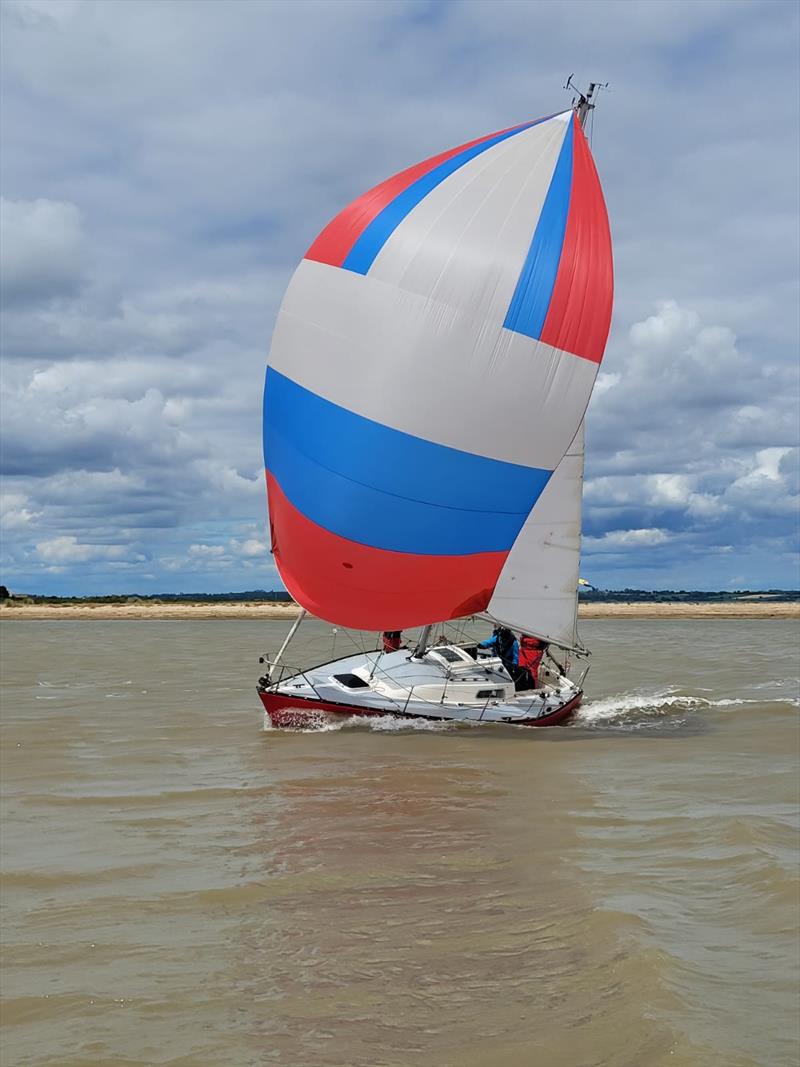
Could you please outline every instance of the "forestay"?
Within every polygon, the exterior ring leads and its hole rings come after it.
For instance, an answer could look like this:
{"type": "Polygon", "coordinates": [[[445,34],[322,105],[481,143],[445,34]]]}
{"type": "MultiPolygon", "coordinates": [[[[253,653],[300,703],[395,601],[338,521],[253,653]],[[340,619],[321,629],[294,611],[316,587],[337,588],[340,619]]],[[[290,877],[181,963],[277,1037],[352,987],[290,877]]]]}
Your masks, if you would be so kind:
{"type": "MultiPolygon", "coordinates": [[[[308,611],[337,624],[367,629],[400,629],[488,610],[523,629],[543,629],[518,613],[537,585],[527,568],[531,545],[553,557],[556,540],[542,534],[564,510],[565,496],[553,475],[580,426],[605,347],[613,299],[611,244],[602,192],[586,140],[573,110],[479,139],[411,167],[361,196],[323,229],[292,278],[279,313],[268,363],[264,403],[264,442],[273,553],[287,589],[308,611]]],[[[566,625],[554,606],[552,629],[564,634],[566,625]]],[[[564,538],[570,521],[556,519],[564,538]]],[[[558,583],[566,588],[566,564],[558,583]]]]}

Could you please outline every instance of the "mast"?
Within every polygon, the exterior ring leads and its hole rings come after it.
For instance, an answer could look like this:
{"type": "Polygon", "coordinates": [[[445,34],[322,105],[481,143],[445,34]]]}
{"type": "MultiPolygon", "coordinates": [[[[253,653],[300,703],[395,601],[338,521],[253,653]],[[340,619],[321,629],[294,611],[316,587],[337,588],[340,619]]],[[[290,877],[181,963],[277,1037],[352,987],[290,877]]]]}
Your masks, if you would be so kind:
{"type": "MultiPolygon", "coordinates": [[[[594,99],[601,88],[607,88],[608,83],[601,83],[590,82],[587,93],[578,92],[577,106],[575,108],[577,117],[584,131],[589,114],[595,107],[594,99]]],[[[582,514],[582,487],[584,472],[585,454],[584,450],[585,428],[585,419],[581,424],[577,436],[579,443],[576,451],[580,461],[581,497],[578,507],[582,514]]],[[[580,649],[581,645],[577,630],[577,606],[578,592],[576,588],[576,608],[573,635],[573,642],[580,649]]]]}
{"type": "Polygon", "coordinates": [[[595,107],[594,100],[600,89],[607,88],[608,83],[600,83],[590,82],[588,90],[585,94],[576,87],[572,81],[573,74],[570,76],[564,88],[573,88],[577,94],[573,101],[573,107],[575,111],[582,128],[585,129],[587,119],[589,114],[595,107]]]}
{"type": "MultiPolygon", "coordinates": [[[[579,574],[582,498],[584,471],[584,423],[582,420],[573,440],[522,528],[506,561],[487,608],[486,616],[495,623],[529,634],[566,649],[580,651],[582,647],[577,631],[577,590],[579,574]]],[[[584,128],[603,84],[591,81],[585,94],[575,85],[571,74],[564,88],[574,91],[572,106],[579,124],[584,128]]]]}
{"type": "Polygon", "coordinates": [[[432,623],[428,625],[424,626],[421,633],[412,655],[412,658],[421,658],[424,654],[427,647],[431,632],[434,627],[432,623]]]}
{"type": "Polygon", "coordinates": [[[594,109],[595,104],[591,101],[597,89],[597,83],[590,82],[587,94],[580,93],[578,97],[578,102],[575,109],[581,126],[585,129],[587,117],[590,111],[594,109]]]}

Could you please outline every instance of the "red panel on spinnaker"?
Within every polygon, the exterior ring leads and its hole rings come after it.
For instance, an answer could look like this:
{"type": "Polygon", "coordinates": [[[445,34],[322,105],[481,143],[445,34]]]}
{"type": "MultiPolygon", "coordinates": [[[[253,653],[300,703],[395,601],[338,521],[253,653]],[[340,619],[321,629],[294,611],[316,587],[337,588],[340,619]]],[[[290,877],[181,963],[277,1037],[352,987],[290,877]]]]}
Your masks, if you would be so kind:
{"type": "Polygon", "coordinates": [[[444,619],[474,614],[485,609],[507,554],[495,552],[460,556],[419,555],[375,549],[337,536],[308,520],[292,506],[268,471],[267,475],[273,555],[286,586],[292,597],[314,615],[343,626],[363,630],[405,629],[419,624],[419,618],[444,619]],[[471,590],[464,600],[464,588],[471,590]]]}
{"type": "Polygon", "coordinates": [[[598,363],[602,360],[610,324],[613,299],[613,267],[610,230],[602,191],[587,141],[578,123],[573,121],[573,168],[570,206],[560,260],[547,314],[541,333],[541,339],[555,348],[571,352],[598,363]]]}

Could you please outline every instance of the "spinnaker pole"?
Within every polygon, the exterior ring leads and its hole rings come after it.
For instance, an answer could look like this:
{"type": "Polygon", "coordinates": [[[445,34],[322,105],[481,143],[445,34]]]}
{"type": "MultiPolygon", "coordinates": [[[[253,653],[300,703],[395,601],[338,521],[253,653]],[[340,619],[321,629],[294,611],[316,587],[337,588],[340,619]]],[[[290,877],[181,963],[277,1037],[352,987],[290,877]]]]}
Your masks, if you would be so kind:
{"type": "Polygon", "coordinates": [[[275,669],[281,660],[284,653],[307,613],[305,609],[301,609],[300,613],[291,628],[277,654],[275,658],[269,666],[267,673],[268,680],[271,681],[275,669]]]}

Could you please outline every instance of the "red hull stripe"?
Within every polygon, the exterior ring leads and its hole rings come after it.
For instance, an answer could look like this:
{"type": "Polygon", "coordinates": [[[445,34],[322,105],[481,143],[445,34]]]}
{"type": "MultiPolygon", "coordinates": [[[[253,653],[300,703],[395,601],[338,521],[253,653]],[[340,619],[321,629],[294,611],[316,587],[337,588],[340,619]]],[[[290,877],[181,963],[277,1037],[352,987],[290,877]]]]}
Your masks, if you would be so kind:
{"type": "Polygon", "coordinates": [[[404,629],[440,620],[466,616],[486,609],[508,552],[483,552],[457,556],[412,554],[370,547],[331,533],[304,516],[293,506],[272,474],[267,471],[267,481],[273,554],[280,574],[290,594],[310,612],[326,620],[330,604],[338,605],[335,624],[362,630],[404,629]]]}
{"type": "MultiPolygon", "coordinates": [[[[487,142],[496,142],[537,123],[525,123],[477,139],[447,151],[415,165],[386,180],[360,196],[334,218],[321,232],[307,251],[305,258],[334,266],[342,266],[362,235],[388,206],[420,180],[425,178],[438,168],[453,161],[442,173],[442,179],[458,167],[469,161],[481,146],[491,147],[487,142]],[[456,161],[457,156],[464,156],[462,160],[456,161]]],[[[366,273],[361,264],[352,268],[361,273],[366,273]]],[[[426,186],[421,195],[429,191],[426,186]]]]}
{"type": "Polygon", "coordinates": [[[573,161],[570,206],[559,265],[546,318],[539,338],[553,347],[599,364],[602,359],[610,325],[613,296],[613,263],[611,241],[606,208],[599,180],[585,136],[578,122],[573,120],[573,161]]]}

